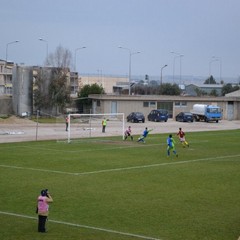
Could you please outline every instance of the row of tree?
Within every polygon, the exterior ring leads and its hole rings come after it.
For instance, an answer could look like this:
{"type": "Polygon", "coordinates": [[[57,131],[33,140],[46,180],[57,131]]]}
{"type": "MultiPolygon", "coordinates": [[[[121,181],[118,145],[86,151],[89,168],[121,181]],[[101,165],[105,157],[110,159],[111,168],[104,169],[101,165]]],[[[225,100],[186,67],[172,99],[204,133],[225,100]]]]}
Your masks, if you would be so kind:
{"type": "MultiPolygon", "coordinates": [[[[221,95],[224,96],[229,93],[236,91],[240,89],[238,84],[234,86],[230,83],[224,84],[225,83],[221,80],[220,84],[224,85],[223,86],[221,90],[221,95]]],[[[212,75],[204,81],[204,84],[217,84],[217,83],[213,76],[212,75]]],[[[203,91],[199,90],[201,89],[196,89],[197,94],[198,96],[207,95],[207,93],[203,91]]],[[[209,95],[212,96],[218,96],[217,92],[214,88],[210,93],[209,95]]]]}

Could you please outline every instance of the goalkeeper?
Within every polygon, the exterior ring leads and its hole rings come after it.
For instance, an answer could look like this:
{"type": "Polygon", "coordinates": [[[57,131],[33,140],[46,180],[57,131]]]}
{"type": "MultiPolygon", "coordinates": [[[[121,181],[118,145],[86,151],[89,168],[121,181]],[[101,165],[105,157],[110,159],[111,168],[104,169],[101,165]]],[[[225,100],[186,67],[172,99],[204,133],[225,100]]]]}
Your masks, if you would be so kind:
{"type": "Polygon", "coordinates": [[[132,131],[131,130],[131,126],[129,126],[128,129],[127,128],[124,134],[124,140],[125,140],[129,137],[127,136],[131,137],[132,142],[133,140],[132,131]]]}
{"type": "Polygon", "coordinates": [[[153,129],[148,130],[147,126],[143,132],[142,136],[139,137],[137,141],[137,142],[141,142],[145,143],[145,139],[148,135],[150,131],[151,132],[153,129]]]}

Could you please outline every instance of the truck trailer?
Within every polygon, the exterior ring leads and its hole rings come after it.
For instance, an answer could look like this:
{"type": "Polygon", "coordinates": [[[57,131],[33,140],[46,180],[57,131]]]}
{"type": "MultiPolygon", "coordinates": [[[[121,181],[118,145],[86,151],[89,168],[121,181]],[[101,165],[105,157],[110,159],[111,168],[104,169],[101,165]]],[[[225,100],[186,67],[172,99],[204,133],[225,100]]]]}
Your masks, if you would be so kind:
{"type": "Polygon", "coordinates": [[[204,122],[216,121],[218,124],[218,121],[222,119],[222,109],[218,106],[214,105],[200,104],[194,104],[192,109],[191,112],[193,114],[195,122],[196,121],[206,121],[204,122]]]}

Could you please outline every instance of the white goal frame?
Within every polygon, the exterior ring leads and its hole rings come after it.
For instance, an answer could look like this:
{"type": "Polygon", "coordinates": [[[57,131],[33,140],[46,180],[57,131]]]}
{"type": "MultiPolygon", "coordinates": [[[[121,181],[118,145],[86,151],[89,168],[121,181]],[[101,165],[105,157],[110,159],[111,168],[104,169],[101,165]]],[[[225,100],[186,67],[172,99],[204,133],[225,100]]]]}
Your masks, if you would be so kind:
{"type": "MultiPolygon", "coordinates": [[[[125,124],[125,114],[123,113],[99,113],[83,114],[78,114],[74,113],[76,114],[68,114],[69,123],[68,124],[68,138],[67,142],[70,143],[71,141],[71,117],[89,117],[90,121],[90,126],[91,124],[91,117],[95,116],[100,117],[100,116],[105,117],[114,117],[119,116],[121,117],[122,125],[122,138],[124,141],[125,124]]],[[[91,132],[91,129],[90,130],[91,132]]]]}

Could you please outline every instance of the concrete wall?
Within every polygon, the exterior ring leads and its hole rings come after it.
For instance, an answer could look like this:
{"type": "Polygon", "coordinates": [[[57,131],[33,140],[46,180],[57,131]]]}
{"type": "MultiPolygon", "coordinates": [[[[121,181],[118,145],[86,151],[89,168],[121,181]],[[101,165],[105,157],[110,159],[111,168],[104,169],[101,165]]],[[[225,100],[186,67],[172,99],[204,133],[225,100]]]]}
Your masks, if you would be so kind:
{"type": "Polygon", "coordinates": [[[33,109],[33,71],[32,67],[31,67],[14,66],[13,71],[13,93],[12,97],[13,101],[13,110],[16,115],[22,116],[23,113],[27,113],[31,116],[33,109]]]}
{"type": "Polygon", "coordinates": [[[4,97],[4,96],[0,98],[0,115],[9,115],[13,114],[12,101],[12,97],[7,97],[9,96],[4,97]]]}
{"type": "Polygon", "coordinates": [[[95,113],[113,113],[112,108],[112,103],[115,102],[116,108],[116,112],[123,113],[127,116],[131,112],[142,112],[146,118],[152,109],[157,109],[159,105],[166,103],[170,104],[172,108],[172,117],[174,118],[180,112],[190,112],[192,109],[194,104],[209,104],[216,105],[222,108],[223,112],[223,120],[240,120],[240,99],[234,99],[222,97],[220,98],[200,98],[196,97],[189,98],[178,96],[131,96],[130,97],[124,96],[112,96],[103,95],[99,97],[95,94],[96,98],[93,97],[93,105],[95,108],[95,113]],[[144,102],[152,102],[147,106],[144,105],[144,102]]]}

